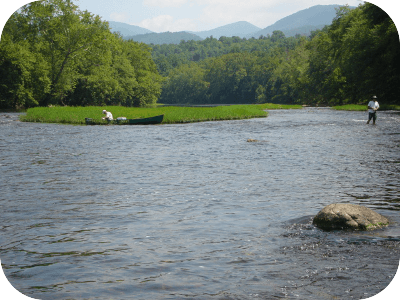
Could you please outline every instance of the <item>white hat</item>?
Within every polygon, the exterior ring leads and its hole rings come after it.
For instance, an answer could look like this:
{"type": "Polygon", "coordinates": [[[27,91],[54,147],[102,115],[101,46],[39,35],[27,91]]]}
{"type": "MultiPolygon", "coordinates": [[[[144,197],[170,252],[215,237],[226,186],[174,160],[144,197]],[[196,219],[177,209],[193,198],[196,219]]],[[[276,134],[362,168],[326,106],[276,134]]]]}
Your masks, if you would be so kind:
{"type": "Polygon", "coordinates": [[[105,114],[106,112],[106,110],[103,110],[102,113],[105,114]]]}

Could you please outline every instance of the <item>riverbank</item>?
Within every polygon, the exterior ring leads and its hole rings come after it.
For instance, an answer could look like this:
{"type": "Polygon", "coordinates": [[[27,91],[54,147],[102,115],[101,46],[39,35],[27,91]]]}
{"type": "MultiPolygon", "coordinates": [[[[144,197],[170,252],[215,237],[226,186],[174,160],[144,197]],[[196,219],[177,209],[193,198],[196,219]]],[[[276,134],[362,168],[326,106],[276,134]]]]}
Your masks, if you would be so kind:
{"type": "MultiPolygon", "coordinates": [[[[331,108],[335,110],[356,111],[367,111],[367,105],[362,105],[348,104],[350,105],[334,106],[331,108]]],[[[379,110],[383,111],[384,110],[395,110],[400,111],[400,105],[380,105],[380,106],[379,110]]]]}
{"type": "Polygon", "coordinates": [[[91,118],[95,124],[107,124],[107,121],[103,120],[102,109],[112,112],[114,119],[121,117],[125,117],[131,119],[145,118],[163,114],[164,116],[163,124],[185,123],[211,121],[231,120],[268,117],[266,110],[275,109],[302,109],[301,105],[282,105],[270,104],[250,105],[238,105],[207,107],[187,107],[165,106],[160,106],[149,108],[140,108],[116,106],[102,107],[39,107],[27,109],[26,114],[20,115],[20,120],[26,122],[59,123],[80,125],[85,124],[85,118],[91,118]]]}

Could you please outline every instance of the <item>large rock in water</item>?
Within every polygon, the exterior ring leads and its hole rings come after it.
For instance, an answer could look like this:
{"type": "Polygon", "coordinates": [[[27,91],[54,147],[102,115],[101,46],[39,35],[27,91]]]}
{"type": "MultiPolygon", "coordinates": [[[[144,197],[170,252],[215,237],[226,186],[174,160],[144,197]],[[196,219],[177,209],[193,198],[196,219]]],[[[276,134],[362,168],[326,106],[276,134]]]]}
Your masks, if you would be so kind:
{"type": "Polygon", "coordinates": [[[389,225],[389,220],[385,217],[368,208],[362,206],[350,204],[331,204],[322,209],[314,218],[313,224],[324,230],[350,229],[357,230],[371,230],[389,225]]]}

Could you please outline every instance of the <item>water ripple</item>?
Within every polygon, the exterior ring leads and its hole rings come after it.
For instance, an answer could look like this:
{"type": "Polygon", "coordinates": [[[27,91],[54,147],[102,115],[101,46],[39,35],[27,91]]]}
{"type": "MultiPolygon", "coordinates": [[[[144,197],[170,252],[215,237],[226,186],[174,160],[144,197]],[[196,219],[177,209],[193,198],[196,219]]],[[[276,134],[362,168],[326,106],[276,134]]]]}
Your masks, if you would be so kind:
{"type": "Polygon", "coordinates": [[[246,120],[158,126],[72,126],[17,122],[18,114],[0,115],[0,170],[2,174],[0,202],[2,213],[0,228],[0,252],[3,268],[10,282],[22,293],[38,299],[102,299],[107,298],[134,299],[260,299],[287,298],[291,299],[358,298],[375,295],[389,284],[397,269],[400,249],[399,202],[399,149],[400,115],[393,112],[380,112],[378,126],[365,126],[365,113],[336,111],[310,108],[297,111],[272,111],[268,118],[246,120]],[[362,204],[388,216],[392,223],[390,227],[372,232],[324,232],[312,226],[312,217],[325,206],[335,202],[362,204]],[[247,143],[250,138],[263,142],[247,143]],[[374,283],[369,279],[374,273],[374,283]]]}

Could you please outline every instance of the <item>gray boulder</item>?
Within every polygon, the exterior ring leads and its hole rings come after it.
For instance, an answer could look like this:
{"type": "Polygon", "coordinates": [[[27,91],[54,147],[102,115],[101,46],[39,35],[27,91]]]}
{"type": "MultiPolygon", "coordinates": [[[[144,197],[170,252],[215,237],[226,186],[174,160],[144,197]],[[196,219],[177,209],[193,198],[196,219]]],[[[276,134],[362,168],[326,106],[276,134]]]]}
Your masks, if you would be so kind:
{"type": "Polygon", "coordinates": [[[362,206],[350,204],[331,204],[322,209],[313,219],[313,224],[319,228],[325,230],[351,229],[356,230],[371,230],[389,225],[389,220],[385,217],[368,208],[362,206]]]}

